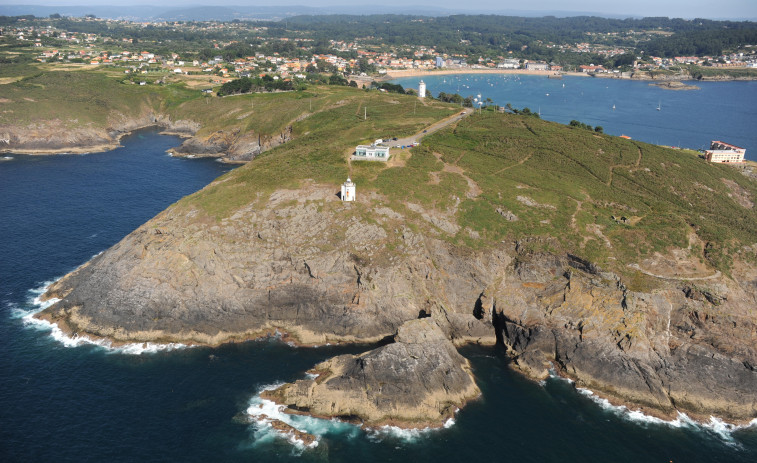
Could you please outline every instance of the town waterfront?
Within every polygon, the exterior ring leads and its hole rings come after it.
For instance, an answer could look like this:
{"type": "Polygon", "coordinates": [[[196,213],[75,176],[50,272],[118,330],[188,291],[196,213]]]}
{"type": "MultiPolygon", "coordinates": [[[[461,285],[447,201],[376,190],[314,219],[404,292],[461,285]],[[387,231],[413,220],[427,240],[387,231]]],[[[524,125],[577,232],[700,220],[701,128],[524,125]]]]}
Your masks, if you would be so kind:
{"type": "Polygon", "coordinates": [[[709,148],[710,140],[720,140],[745,148],[747,159],[757,160],[757,81],[721,82],[686,82],[701,88],[694,90],[670,90],[650,85],[647,81],[569,76],[558,79],[550,79],[545,76],[506,74],[459,74],[400,78],[390,81],[406,88],[417,88],[422,78],[435,98],[441,92],[491,99],[493,104],[503,106],[509,103],[515,108],[521,109],[527,107],[534,112],[540,112],[543,119],[568,124],[572,119],[594,126],[602,126],[606,134],[623,135],[649,143],[695,149],[709,148]]]}
{"type": "Polygon", "coordinates": [[[683,419],[667,424],[604,406],[563,380],[551,379],[540,385],[509,370],[504,352],[497,348],[465,347],[462,352],[471,362],[483,396],[460,411],[451,427],[435,431],[401,432],[390,430],[368,432],[329,421],[310,421],[308,430],[319,435],[319,445],[305,450],[250,422],[246,410],[264,386],[303,378],[309,367],[338,353],[364,352],[366,346],[295,348],[275,338],[211,348],[109,350],[98,345],[65,345],[46,328],[28,324],[23,317],[40,308],[33,302],[43,287],[113,244],[179,198],[202,187],[231,168],[211,160],[170,158],[164,150],[179,143],[179,138],[160,136],[154,131],[142,131],[124,139],[124,147],[111,152],[81,156],[20,156],[0,163],[0,276],[0,454],[2,461],[124,461],[292,461],[377,462],[382,461],[455,462],[465,460],[563,462],[594,461],[757,462],[757,426],[732,430],[717,422],[706,428],[683,419]]]}

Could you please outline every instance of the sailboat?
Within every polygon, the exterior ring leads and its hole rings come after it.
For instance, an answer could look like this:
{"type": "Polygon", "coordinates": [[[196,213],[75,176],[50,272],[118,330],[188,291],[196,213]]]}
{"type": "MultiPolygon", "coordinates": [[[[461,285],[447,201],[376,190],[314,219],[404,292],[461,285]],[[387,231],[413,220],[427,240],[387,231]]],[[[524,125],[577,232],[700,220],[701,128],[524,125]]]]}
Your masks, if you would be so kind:
{"type": "Polygon", "coordinates": [[[658,106],[657,109],[656,107],[657,111],[661,111],[661,102],[658,102],[658,106]]]}
{"type": "Polygon", "coordinates": [[[616,105],[614,104],[613,103],[612,109],[615,110],[616,109],[616,105]]]}

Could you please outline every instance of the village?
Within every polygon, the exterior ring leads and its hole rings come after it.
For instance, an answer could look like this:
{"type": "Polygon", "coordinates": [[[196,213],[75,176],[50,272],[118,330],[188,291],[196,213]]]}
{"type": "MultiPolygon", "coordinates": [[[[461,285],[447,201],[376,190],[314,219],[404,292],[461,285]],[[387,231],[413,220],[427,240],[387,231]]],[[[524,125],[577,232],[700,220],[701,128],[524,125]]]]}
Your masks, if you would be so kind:
{"type": "MultiPolygon", "coordinates": [[[[255,27],[235,22],[149,23],[88,17],[84,18],[66,18],[70,23],[100,26],[122,32],[110,35],[62,30],[53,25],[23,19],[12,25],[0,26],[0,36],[12,38],[18,46],[33,47],[35,60],[41,63],[56,63],[123,67],[124,74],[141,75],[153,72],[207,77],[203,83],[222,84],[234,78],[276,73],[276,78],[290,79],[295,78],[304,79],[309,72],[339,73],[380,78],[393,71],[407,70],[428,71],[440,69],[451,70],[521,70],[558,73],[575,72],[601,76],[627,77],[635,71],[664,71],[690,65],[717,68],[757,68],[757,51],[746,45],[746,51],[715,56],[680,56],[669,58],[640,55],[631,60],[617,59],[635,54],[633,49],[609,45],[616,33],[602,34],[586,32],[590,41],[568,44],[545,43],[541,45],[560,54],[586,54],[621,65],[613,67],[598,63],[572,65],[520,56],[511,51],[505,55],[485,57],[451,53],[422,45],[383,46],[371,37],[356,38],[351,41],[329,40],[326,49],[315,46],[314,40],[292,30],[291,37],[272,36],[266,27],[255,27]],[[127,30],[152,30],[156,29],[208,34],[207,48],[218,52],[212,56],[202,57],[195,51],[171,50],[171,44],[137,39],[122,31],[127,30]],[[280,52],[256,52],[243,56],[230,57],[227,49],[246,46],[240,39],[253,39],[261,49],[280,49],[280,52]]],[[[627,36],[636,37],[645,32],[627,31],[627,36]]],[[[152,83],[150,79],[140,79],[139,83],[152,83]]]]}

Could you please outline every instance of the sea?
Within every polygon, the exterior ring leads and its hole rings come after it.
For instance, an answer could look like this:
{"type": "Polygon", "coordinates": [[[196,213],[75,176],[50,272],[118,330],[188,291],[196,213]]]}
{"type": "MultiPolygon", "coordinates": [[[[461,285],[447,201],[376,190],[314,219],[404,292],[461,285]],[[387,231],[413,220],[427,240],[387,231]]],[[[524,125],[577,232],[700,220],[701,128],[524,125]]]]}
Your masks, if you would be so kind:
{"type": "Polygon", "coordinates": [[[713,82],[683,82],[700,88],[695,90],[670,90],[651,85],[647,82],[633,80],[576,76],[565,76],[561,79],[551,79],[545,76],[509,74],[460,74],[401,78],[390,81],[403,87],[417,89],[421,78],[426,83],[428,91],[436,98],[440,92],[458,94],[483,100],[484,104],[505,106],[509,103],[516,109],[527,108],[540,114],[543,119],[567,124],[572,120],[603,128],[604,132],[613,135],[624,135],[647,143],[698,150],[709,149],[711,141],[720,140],[746,149],[746,159],[757,160],[757,81],[713,82]]]}
{"type": "MultiPolygon", "coordinates": [[[[540,383],[525,378],[511,369],[502,347],[465,346],[460,352],[469,359],[483,396],[467,405],[440,429],[401,430],[389,427],[365,430],[337,421],[284,415],[279,408],[259,396],[264,389],[306,377],[308,368],[337,354],[364,352],[372,345],[291,347],[277,336],[212,348],[175,345],[130,345],[117,348],[80,338],[68,338],[48,324],[32,322],[31,315],[45,307],[38,299],[46,286],[107,248],[178,199],[197,190],[233,167],[207,159],[184,159],[168,156],[164,150],[180,143],[178,138],[143,129],[122,140],[123,147],[106,153],[52,156],[0,155],[0,462],[356,462],[405,462],[513,461],[524,462],[757,462],[757,425],[735,428],[715,419],[699,424],[682,415],[667,423],[628,409],[616,407],[556,376],[540,383]],[[270,418],[279,418],[318,437],[311,445],[271,429],[270,418]]],[[[580,84],[593,83],[599,93],[615,83],[585,78],[580,84]]],[[[589,116],[576,113],[575,117],[591,124],[589,116]]],[[[641,95],[656,89],[636,87],[641,95]]],[[[736,132],[728,132],[722,138],[736,138],[736,132]]],[[[753,88],[736,83],[734,88],[753,88]]]]}

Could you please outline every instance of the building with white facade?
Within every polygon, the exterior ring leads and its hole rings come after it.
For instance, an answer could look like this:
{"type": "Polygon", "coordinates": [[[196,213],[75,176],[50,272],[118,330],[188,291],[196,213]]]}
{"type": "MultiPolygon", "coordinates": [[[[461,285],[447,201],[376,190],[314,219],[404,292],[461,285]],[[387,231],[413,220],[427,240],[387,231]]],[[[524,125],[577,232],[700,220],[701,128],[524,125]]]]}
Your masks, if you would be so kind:
{"type": "Polygon", "coordinates": [[[421,98],[425,98],[426,96],[426,85],[424,81],[422,79],[419,84],[418,96],[421,98]]]}
{"type": "Polygon", "coordinates": [[[356,197],[356,187],[349,177],[348,177],[347,181],[341,185],[341,200],[345,202],[350,202],[355,201],[356,197]]]}
{"type": "Polygon", "coordinates": [[[374,144],[370,145],[358,145],[352,158],[354,160],[366,160],[387,161],[390,156],[389,147],[374,144]]]}
{"type": "Polygon", "coordinates": [[[710,150],[705,150],[705,159],[710,162],[727,163],[739,163],[744,161],[745,153],[745,149],[720,141],[712,141],[710,150]]]}

